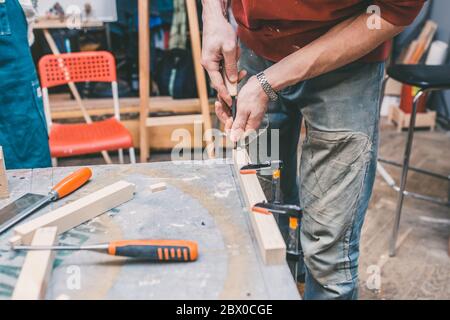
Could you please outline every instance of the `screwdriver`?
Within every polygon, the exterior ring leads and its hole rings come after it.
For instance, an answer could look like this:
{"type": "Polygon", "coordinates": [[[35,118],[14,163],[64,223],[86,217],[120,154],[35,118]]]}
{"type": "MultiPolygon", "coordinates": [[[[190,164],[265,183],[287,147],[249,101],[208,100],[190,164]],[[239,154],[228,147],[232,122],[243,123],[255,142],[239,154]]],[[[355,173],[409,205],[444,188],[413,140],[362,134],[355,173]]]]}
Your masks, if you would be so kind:
{"type": "Polygon", "coordinates": [[[58,184],[54,186],[48,194],[37,201],[23,211],[18,213],[14,218],[10,220],[6,223],[2,225],[0,223],[0,234],[6,231],[38,210],[52,202],[59,200],[67,196],[75,191],[88,182],[92,175],[91,169],[84,167],[74,172],[63,179],[58,184]]]}
{"type": "Polygon", "coordinates": [[[112,256],[117,256],[143,259],[156,262],[189,262],[196,261],[198,256],[198,247],[196,242],[183,240],[122,240],[101,244],[81,246],[13,246],[12,250],[41,251],[45,250],[56,251],[77,251],[84,250],[105,253],[112,256]]]}

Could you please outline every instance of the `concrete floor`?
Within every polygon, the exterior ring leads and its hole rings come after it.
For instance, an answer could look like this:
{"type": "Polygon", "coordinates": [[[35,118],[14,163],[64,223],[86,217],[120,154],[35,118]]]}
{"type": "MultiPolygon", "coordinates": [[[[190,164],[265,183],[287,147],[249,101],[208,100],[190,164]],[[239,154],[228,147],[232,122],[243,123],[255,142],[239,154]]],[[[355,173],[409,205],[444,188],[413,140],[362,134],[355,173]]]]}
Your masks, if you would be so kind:
{"type": "MultiPolygon", "coordinates": [[[[450,299],[450,259],[448,252],[450,229],[450,208],[412,199],[405,199],[398,244],[399,246],[397,256],[389,259],[388,244],[392,231],[397,195],[378,175],[362,235],[360,267],[360,299],[450,299]]],[[[450,174],[450,133],[417,131],[413,149],[412,164],[418,167],[430,169],[445,175],[450,174]]],[[[393,126],[383,122],[381,137],[380,157],[401,162],[406,137],[406,133],[397,133],[393,126]]],[[[407,186],[409,190],[446,198],[450,186],[446,182],[411,172],[407,186]]],[[[64,159],[60,160],[59,166],[67,166],[89,164],[104,164],[102,157],[94,157],[64,159]]],[[[151,161],[170,161],[170,153],[153,153],[151,161]]],[[[385,165],[385,167],[399,184],[400,169],[385,165]]]]}

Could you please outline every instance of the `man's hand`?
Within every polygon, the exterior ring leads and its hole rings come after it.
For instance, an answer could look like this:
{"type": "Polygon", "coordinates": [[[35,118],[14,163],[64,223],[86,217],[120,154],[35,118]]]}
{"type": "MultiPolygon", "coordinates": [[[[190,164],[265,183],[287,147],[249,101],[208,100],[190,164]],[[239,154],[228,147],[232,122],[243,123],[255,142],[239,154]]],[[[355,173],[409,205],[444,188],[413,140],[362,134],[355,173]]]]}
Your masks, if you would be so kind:
{"type": "MultiPolygon", "coordinates": [[[[232,114],[230,106],[226,103],[224,101],[219,95],[218,99],[215,103],[215,111],[218,118],[225,126],[225,131],[228,135],[229,134],[233,124],[232,114]]],[[[239,77],[238,82],[239,82],[244,78],[245,78],[247,74],[246,70],[241,70],[239,73],[239,77]]]]}
{"type": "Polygon", "coordinates": [[[253,76],[248,81],[244,87],[240,91],[237,100],[237,113],[235,121],[232,124],[231,133],[230,137],[231,141],[236,142],[242,138],[249,131],[258,130],[266,112],[267,112],[268,108],[269,99],[267,95],[263,90],[259,82],[255,76],[253,76]]]}
{"type": "Polygon", "coordinates": [[[212,86],[217,90],[220,99],[230,106],[232,102],[231,97],[224,83],[223,76],[221,72],[222,60],[228,80],[233,83],[238,81],[238,71],[237,66],[238,56],[237,35],[233,28],[223,16],[216,15],[213,17],[204,17],[203,39],[202,58],[202,64],[210,76],[212,86]]]}

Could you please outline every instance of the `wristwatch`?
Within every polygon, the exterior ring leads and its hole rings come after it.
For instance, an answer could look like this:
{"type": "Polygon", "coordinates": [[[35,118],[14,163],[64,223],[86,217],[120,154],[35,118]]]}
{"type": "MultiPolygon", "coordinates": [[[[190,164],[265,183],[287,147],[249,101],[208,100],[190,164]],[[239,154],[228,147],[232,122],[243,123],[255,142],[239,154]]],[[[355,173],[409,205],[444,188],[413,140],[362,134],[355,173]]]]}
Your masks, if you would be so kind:
{"type": "Polygon", "coordinates": [[[270,101],[274,101],[273,102],[278,100],[278,95],[276,91],[275,91],[267,80],[266,76],[265,76],[264,72],[261,72],[256,76],[262,87],[264,91],[267,95],[269,97],[270,101]]]}

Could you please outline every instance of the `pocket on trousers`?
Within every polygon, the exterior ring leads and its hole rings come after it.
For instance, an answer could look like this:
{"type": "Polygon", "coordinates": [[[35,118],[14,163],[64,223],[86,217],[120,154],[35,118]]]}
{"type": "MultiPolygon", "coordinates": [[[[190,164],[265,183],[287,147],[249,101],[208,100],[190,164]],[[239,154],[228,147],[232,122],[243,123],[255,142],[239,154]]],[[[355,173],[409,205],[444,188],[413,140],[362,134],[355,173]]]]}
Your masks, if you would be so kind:
{"type": "Polygon", "coordinates": [[[6,4],[6,0],[0,0],[0,36],[4,36],[11,35],[11,29],[8,14],[6,4]]]}
{"type": "Polygon", "coordinates": [[[36,81],[32,81],[31,86],[32,94],[34,105],[35,108],[38,114],[42,124],[44,128],[47,132],[47,125],[44,108],[42,98],[42,92],[39,81],[37,79],[36,81]]]}
{"type": "Polygon", "coordinates": [[[360,195],[372,147],[369,137],[363,133],[353,132],[332,132],[310,131],[303,147],[302,153],[301,174],[302,178],[301,197],[302,205],[313,213],[311,218],[321,225],[328,226],[335,226],[339,229],[350,224],[360,195]]]}
{"type": "Polygon", "coordinates": [[[2,133],[5,138],[5,143],[9,144],[15,156],[11,155],[11,158],[15,158],[19,162],[24,162],[29,161],[30,151],[40,147],[37,143],[40,143],[43,136],[45,140],[47,136],[45,121],[40,107],[41,103],[38,94],[35,81],[27,81],[25,82],[20,82],[14,90],[10,89],[5,89],[0,98],[0,105],[1,109],[0,120],[0,125],[2,133]]]}

